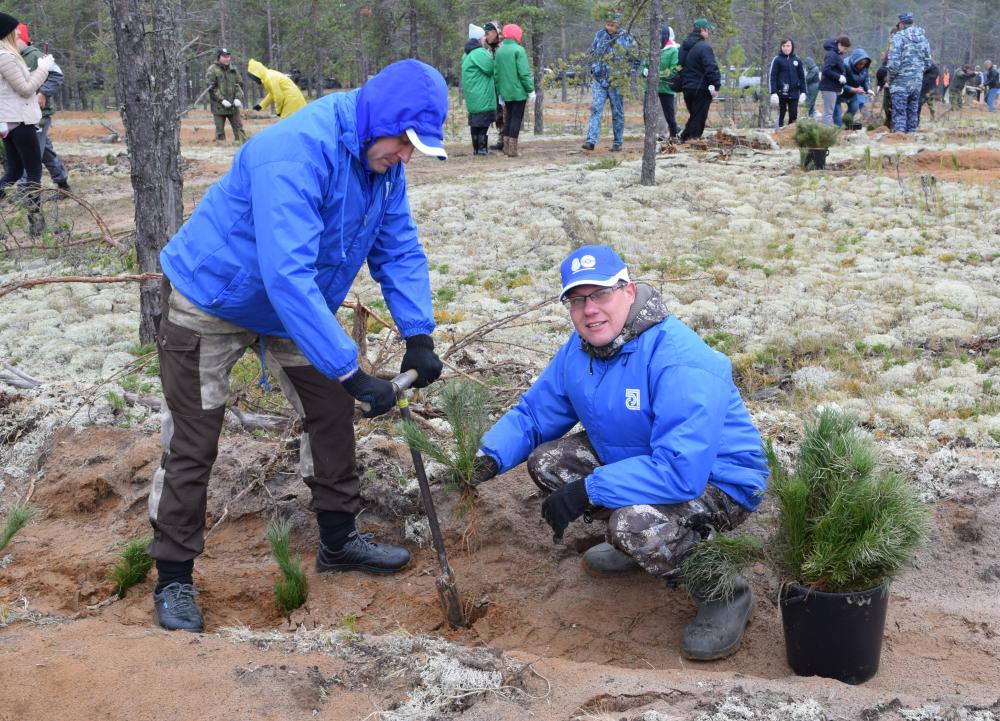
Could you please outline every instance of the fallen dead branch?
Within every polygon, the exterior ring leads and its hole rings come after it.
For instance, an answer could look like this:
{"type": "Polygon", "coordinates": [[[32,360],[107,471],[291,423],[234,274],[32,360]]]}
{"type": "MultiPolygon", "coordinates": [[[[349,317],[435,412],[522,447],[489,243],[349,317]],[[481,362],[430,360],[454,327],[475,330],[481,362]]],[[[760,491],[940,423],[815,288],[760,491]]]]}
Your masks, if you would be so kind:
{"type": "Polygon", "coordinates": [[[40,386],[42,382],[36,379],[8,364],[4,362],[2,371],[0,369],[0,381],[17,388],[30,389],[40,386]]]}
{"type": "Polygon", "coordinates": [[[143,273],[139,274],[124,274],[116,276],[52,276],[36,278],[0,286],[0,298],[17,290],[31,288],[39,285],[70,282],[83,283],[95,283],[142,282],[160,279],[163,275],[159,273],[143,273]]]}
{"type": "Polygon", "coordinates": [[[516,320],[557,301],[557,297],[551,297],[526,308],[516,313],[484,323],[450,346],[442,356],[442,360],[446,360],[458,351],[478,341],[482,341],[486,335],[509,325],[516,320]]]}

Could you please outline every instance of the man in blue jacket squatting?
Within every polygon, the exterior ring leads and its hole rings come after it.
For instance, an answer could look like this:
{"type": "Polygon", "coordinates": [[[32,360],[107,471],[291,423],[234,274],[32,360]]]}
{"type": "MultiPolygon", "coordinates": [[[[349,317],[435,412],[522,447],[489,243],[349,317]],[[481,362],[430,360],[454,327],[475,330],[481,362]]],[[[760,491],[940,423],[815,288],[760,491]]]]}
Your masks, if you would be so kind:
{"type": "Polygon", "coordinates": [[[149,513],[154,535],[147,552],[155,559],[158,573],[154,604],[157,623],[165,629],[203,630],[192,577],[194,560],[203,550],[207,486],[224,417],[229,372],[248,346],[256,350],[303,421],[299,470],[311,493],[320,531],[316,570],[392,573],[408,565],[407,549],[372,542],[369,534],[358,534],[354,522],[360,503],[352,418],[355,399],[369,403],[372,418],[394,407],[392,384],[359,370],[357,348],[334,316],[365,261],[407,345],[400,370],[416,369],[418,388],[438,379],[442,369],[431,338],[434,325],[427,261],[411,216],[403,167],[415,148],[444,160],[443,126],[448,108],[446,83],[436,69],[412,59],[389,65],[357,91],[327,95],[253,137],[239,151],[228,174],[209,188],[193,214],[160,254],[164,275],[158,345],[165,406],[162,429],[164,453],[149,495],[149,513]]]}
{"type": "MultiPolygon", "coordinates": [[[[728,531],[742,523],[759,504],[768,474],[760,437],[733,382],[730,359],[706,345],[697,334],[668,314],[658,293],[649,285],[631,283],[625,263],[607,246],[579,247],[562,264],[562,298],[576,330],[520,401],[483,436],[473,483],[480,483],[527,460],[527,471],[546,495],[541,512],[559,542],[568,524],[585,514],[607,518],[607,540],[584,553],[583,562],[590,573],[605,575],[641,568],[673,585],[679,577],[681,562],[694,546],[714,531],[728,531]],[[584,430],[565,435],[579,422],[584,430]]],[[[710,601],[696,597],[697,617],[684,629],[683,652],[689,658],[705,660],[725,657],[737,650],[753,605],[752,591],[744,579],[736,578],[736,594],[730,601],[710,601]]]]}

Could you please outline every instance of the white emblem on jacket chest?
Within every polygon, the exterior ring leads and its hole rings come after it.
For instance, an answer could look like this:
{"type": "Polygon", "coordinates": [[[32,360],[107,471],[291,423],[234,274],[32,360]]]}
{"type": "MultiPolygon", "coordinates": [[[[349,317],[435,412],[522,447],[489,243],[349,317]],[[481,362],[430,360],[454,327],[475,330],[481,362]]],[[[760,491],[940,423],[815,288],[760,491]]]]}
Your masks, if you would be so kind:
{"type": "Polygon", "coordinates": [[[640,395],[640,389],[625,389],[625,405],[628,410],[641,410],[640,395]]]}

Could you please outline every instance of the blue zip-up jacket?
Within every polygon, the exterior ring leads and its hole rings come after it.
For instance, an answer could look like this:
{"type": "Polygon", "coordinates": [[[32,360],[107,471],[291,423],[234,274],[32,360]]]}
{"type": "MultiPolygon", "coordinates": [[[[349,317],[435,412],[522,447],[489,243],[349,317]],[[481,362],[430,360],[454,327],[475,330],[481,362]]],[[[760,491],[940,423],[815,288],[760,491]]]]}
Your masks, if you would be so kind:
{"type": "Polygon", "coordinates": [[[844,96],[845,99],[849,99],[854,96],[854,92],[850,94],[846,93],[847,88],[854,88],[861,87],[866,91],[870,89],[870,77],[869,70],[871,62],[871,58],[865,50],[859,48],[852,51],[844,61],[845,69],[845,76],[847,80],[844,96]],[[870,62],[860,71],[856,70],[855,64],[863,60],[867,60],[870,62]]]}
{"type": "Polygon", "coordinates": [[[397,135],[412,127],[419,133],[439,136],[447,107],[446,87],[426,71],[439,75],[425,64],[410,60],[392,65],[356,91],[327,95],[252,137],[237,153],[230,172],[210,187],[192,215],[161,252],[162,270],[181,294],[206,312],[261,334],[293,339],[310,362],[327,377],[338,378],[357,368],[357,348],[334,316],[364,262],[380,286],[389,309],[403,337],[432,333],[434,326],[427,262],[410,211],[402,162],[380,175],[368,172],[366,150],[377,137],[397,135]]]}
{"type": "Polygon", "coordinates": [[[699,336],[674,317],[669,316],[630,341],[608,360],[592,358],[582,349],[580,337],[575,331],[520,401],[483,436],[481,449],[496,460],[502,473],[523,462],[537,445],[563,437],[578,421],[583,426],[602,463],[584,482],[591,503],[611,509],[640,504],[676,504],[701,497],[709,480],[749,511],[758,507],[769,474],[760,437],[733,381],[730,359],[706,345],[699,336]]]}

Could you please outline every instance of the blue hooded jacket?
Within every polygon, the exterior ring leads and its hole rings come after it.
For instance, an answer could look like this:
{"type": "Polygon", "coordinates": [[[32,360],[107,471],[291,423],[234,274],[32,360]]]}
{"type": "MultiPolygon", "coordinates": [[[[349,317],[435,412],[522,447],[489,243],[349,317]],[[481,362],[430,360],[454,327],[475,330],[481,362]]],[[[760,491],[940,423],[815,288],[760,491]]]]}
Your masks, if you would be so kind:
{"type": "Polygon", "coordinates": [[[563,437],[578,421],[583,426],[602,464],[584,481],[591,503],[612,509],[641,504],[676,504],[701,497],[709,480],[746,509],[753,510],[759,505],[769,472],[760,437],[733,382],[730,359],[706,345],[697,334],[670,315],[625,344],[618,353],[606,360],[592,358],[582,349],[580,337],[575,331],[520,401],[483,436],[481,449],[496,460],[502,473],[523,462],[537,445],[563,437]]]}
{"type": "Polygon", "coordinates": [[[380,285],[387,305],[403,337],[431,333],[434,327],[427,261],[410,214],[403,163],[398,163],[380,175],[368,171],[366,150],[376,138],[399,135],[411,127],[424,138],[443,138],[442,126],[447,112],[447,88],[438,71],[413,59],[393,63],[356,91],[328,95],[255,135],[239,150],[228,173],[208,189],[195,211],[160,253],[161,266],[177,291],[206,312],[263,335],[291,338],[314,366],[327,377],[338,378],[357,368],[357,348],[334,316],[364,262],[380,285]]]}
{"type": "MultiPolygon", "coordinates": [[[[869,70],[871,63],[871,59],[868,53],[864,49],[856,48],[847,57],[844,62],[845,68],[845,76],[847,80],[845,89],[861,87],[866,91],[870,89],[870,77],[869,70]],[[863,60],[868,60],[868,64],[860,71],[856,70],[855,64],[863,60]]],[[[846,92],[844,94],[848,99],[854,95],[852,92],[849,96],[846,92]]]]}

